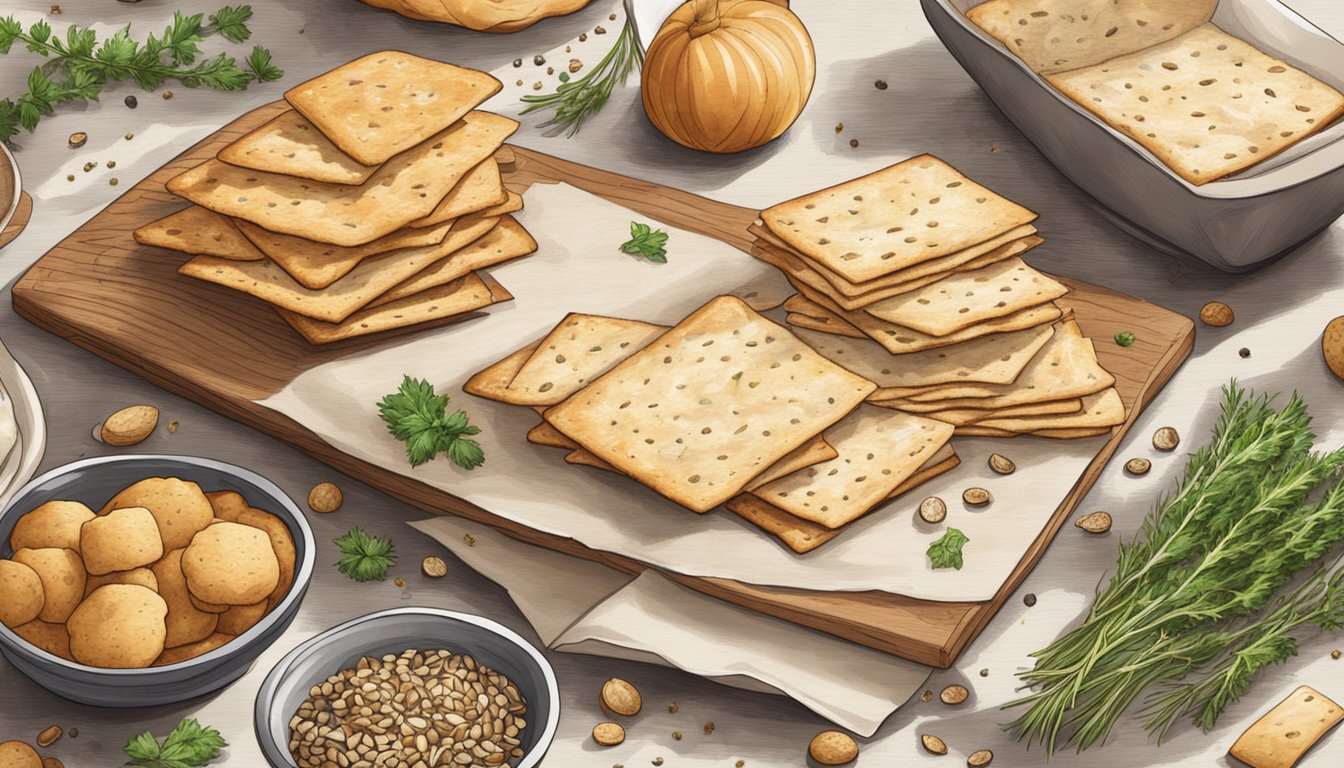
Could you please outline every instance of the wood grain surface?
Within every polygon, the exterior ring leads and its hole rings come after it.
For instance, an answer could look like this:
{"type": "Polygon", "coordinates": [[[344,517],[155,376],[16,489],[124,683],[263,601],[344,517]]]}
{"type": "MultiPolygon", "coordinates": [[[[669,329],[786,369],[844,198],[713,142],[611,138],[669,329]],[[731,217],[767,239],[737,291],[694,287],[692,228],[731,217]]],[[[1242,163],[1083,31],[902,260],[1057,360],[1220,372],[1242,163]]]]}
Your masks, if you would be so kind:
{"type": "MultiPolygon", "coordinates": [[[[165,192],[166,181],[285,109],[282,101],[250,112],[183,153],[129,191],[42,257],[13,287],[13,309],[28,320],[163,387],[252,426],[406,502],[435,513],[459,515],[495,527],[519,539],[637,574],[649,566],[631,559],[586,548],[572,540],[527,529],[431,487],[341,453],[290,418],[255,403],[275,393],[302,372],[345,355],[383,343],[386,337],[373,337],[316,348],[303,341],[264,303],[238,292],[176,275],[186,255],[137,245],[130,234],[136,227],[183,207],[183,201],[165,192]]],[[[1139,413],[1181,364],[1194,342],[1192,321],[1160,307],[1092,285],[1066,280],[1072,291],[1060,304],[1074,309],[1084,332],[1096,338],[1100,362],[1114,374],[1129,416],[1097,454],[993,600],[981,603],[932,602],[875,592],[824,593],[664,574],[684,585],[731,602],[925,664],[946,667],[971,642],[1028,573],[1101,472],[1139,413]],[[1108,341],[1121,330],[1134,332],[1138,342],[1125,349],[1108,341]]],[[[563,181],[677,227],[708,235],[747,251],[752,237],[745,231],[757,212],[515,147],[515,165],[505,169],[508,186],[521,193],[533,184],[563,181]]]]}
{"type": "Polygon", "coordinates": [[[26,227],[32,215],[33,203],[32,198],[25,192],[21,192],[19,202],[10,221],[0,232],[0,249],[16,238],[26,227]]]}

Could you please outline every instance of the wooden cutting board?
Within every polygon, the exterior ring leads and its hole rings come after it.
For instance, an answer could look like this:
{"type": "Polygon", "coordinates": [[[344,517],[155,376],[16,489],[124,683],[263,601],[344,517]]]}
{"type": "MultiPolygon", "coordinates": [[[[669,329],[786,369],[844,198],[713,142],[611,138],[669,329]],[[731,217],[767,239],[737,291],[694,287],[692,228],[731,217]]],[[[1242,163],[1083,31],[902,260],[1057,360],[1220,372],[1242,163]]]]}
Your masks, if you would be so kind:
{"type": "MultiPolygon", "coordinates": [[[[628,558],[589,549],[572,540],[528,529],[424,484],[343,454],[286,416],[256,404],[310,368],[383,342],[377,337],[318,348],[308,345],[270,308],[253,297],[175,274],[185,255],[135,244],[131,232],[137,227],[183,207],[183,202],[165,191],[166,180],[214,155],[218,149],[284,110],[282,101],[250,112],[193,147],[130,190],[42,257],[13,288],[13,306],[21,316],[171,391],[187,397],[293,445],[344,472],[425,510],[464,517],[496,527],[518,539],[637,573],[648,567],[628,558]]],[[[1195,334],[1191,320],[1154,305],[1088,284],[1068,280],[1072,293],[1060,303],[1074,309],[1084,332],[1097,339],[1100,362],[1113,373],[1130,416],[1097,455],[993,600],[986,602],[931,602],[876,592],[829,593],[755,586],[724,580],[663,574],[701,592],[918,662],[948,667],[1022,581],[1102,470],[1139,413],[1188,355],[1195,334]],[[1137,342],[1125,349],[1109,341],[1114,334],[1126,330],[1135,333],[1137,342]]],[[[515,147],[515,164],[505,169],[508,186],[521,193],[535,183],[564,182],[677,227],[714,237],[746,251],[752,242],[747,230],[757,212],[515,147]]]]}

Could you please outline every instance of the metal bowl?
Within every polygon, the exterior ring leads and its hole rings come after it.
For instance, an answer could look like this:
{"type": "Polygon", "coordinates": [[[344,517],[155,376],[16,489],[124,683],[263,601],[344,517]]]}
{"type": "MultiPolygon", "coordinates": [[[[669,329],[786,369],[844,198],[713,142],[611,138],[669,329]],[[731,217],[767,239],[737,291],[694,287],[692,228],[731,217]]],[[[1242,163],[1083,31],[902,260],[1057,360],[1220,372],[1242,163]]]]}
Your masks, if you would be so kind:
{"type": "Polygon", "coordinates": [[[455,653],[465,653],[509,678],[526,699],[528,727],[522,732],[524,755],[517,768],[538,767],[557,734],[560,711],[558,687],[554,671],[543,655],[521,637],[500,624],[481,617],[425,607],[408,607],[375,612],[340,625],[309,639],[285,656],[268,675],[256,698],[254,722],[259,745],[272,768],[294,768],[296,764],[289,753],[289,722],[313,686],[340,670],[354,666],[361,657],[398,653],[408,649],[448,649],[455,653]]]}
{"type": "Polygon", "coordinates": [[[312,576],[315,544],[311,530],[299,508],[279,487],[247,469],[208,459],[159,455],[120,455],[79,460],[41,475],[18,491],[0,513],[0,556],[10,556],[9,537],[18,517],[50,500],[77,500],[96,510],[124,487],[149,477],[175,477],[195,482],[208,491],[232,490],[241,494],[253,505],[279,517],[288,527],[296,547],[295,577],[291,589],[279,605],[245,633],[218,649],[176,664],[140,669],[109,669],[87,666],[62,658],[33,646],[0,624],[0,651],[19,671],[53,693],[77,702],[106,707],[142,707],[182,701],[222,688],[245,674],[255,659],[281,635],[295,617],[312,576]]]}
{"type": "Polygon", "coordinates": [[[11,223],[19,205],[22,191],[22,183],[17,161],[4,143],[0,141],[0,233],[11,223]]]}
{"type": "MultiPolygon", "coordinates": [[[[965,12],[986,0],[921,0],[924,13],[938,37],[993,102],[1064,175],[1099,201],[1111,222],[1162,251],[1184,258],[1193,258],[1229,272],[1244,272],[1280,257],[1327,227],[1344,212],[1344,119],[1285,151],[1235,175],[1196,187],[1183,179],[1140,144],[1112,128],[1054,88],[1005,47],[965,17],[965,12]]],[[[1220,28],[1298,67],[1338,89],[1344,90],[1344,46],[1276,0],[1219,0],[1212,19],[1220,28]]]]}

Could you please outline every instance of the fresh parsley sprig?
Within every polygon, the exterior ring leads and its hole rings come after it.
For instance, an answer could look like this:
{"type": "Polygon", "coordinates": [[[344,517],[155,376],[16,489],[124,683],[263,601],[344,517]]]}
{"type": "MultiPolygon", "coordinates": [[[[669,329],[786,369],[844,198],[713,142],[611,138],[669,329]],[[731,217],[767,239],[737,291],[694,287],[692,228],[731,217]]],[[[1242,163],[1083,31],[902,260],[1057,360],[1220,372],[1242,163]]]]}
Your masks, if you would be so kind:
{"type": "Polygon", "coordinates": [[[198,768],[206,765],[219,756],[220,750],[228,745],[217,730],[203,726],[194,718],[184,719],[160,742],[147,730],[129,740],[123,749],[129,760],[126,766],[141,766],[145,768],[198,768]]]}
{"type": "Polygon", "coordinates": [[[356,526],[334,541],[342,555],[336,565],[340,572],[358,582],[384,579],[389,568],[395,563],[397,559],[392,541],[385,537],[370,536],[361,528],[356,526]]]}
{"type": "Polygon", "coordinates": [[[162,35],[149,34],[142,44],[131,38],[129,24],[100,43],[93,29],[72,25],[61,36],[43,19],[26,28],[12,16],[0,18],[0,55],[10,53],[16,43],[49,61],[29,72],[26,94],[0,99],[0,141],[10,142],[21,128],[33,132],[43,116],[52,115],[59,104],[97,99],[105,85],[130,80],[149,91],[172,79],[187,87],[204,87],[224,91],[244,90],[251,82],[270,82],[283,76],[283,71],[272,64],[269,50],[256,45],[241,67],[233,57],[221,53],[200,62],[202,40],[216,35],[236,44],[250,39],[251,7],[226,5],[207,18],[201,14],[185,15],[177,11],[162,35]]]}
{"type": "Polygon", "coordinates": [[[412,466],[419,466],[433,459],[442,452],[457,466],[469,470],[484,464],[484,454],[480,445],[469,437],[480,433],[480,429],[470,423],[464,411],[447,412],[449,396],[437,395],[429,381],[404,376],[399,390],[384,397],[378,405],[379,413],[392,435],[406,443],[406,452],[412,466]]]}
{"type": "Polygon", "coordinates": [[[628,254],[640,256],[649,261],[659,263],[667,263],[667,259],[665,246],[668,240],[668,234],[662,230],[654,230],[647,224],[631,221],[631,239],[620,246],[621,251],[628,254]]]}
{"type": "Polygon", "coordinates": [[[970,540],[957,528],[948,528],[945,534],[928,547],[927,554],[934,568],[952,568],[960,571],[964,564],[962,547],[970,540]]]}

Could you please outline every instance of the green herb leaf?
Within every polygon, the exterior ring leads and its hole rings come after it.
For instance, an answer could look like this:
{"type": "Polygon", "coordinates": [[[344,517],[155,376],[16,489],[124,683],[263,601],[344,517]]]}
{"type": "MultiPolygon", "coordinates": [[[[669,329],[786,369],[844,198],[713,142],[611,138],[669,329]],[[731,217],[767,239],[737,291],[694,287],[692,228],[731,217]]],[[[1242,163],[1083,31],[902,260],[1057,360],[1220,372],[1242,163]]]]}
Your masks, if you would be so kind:
{"type": "Polygon", "coordinates": [[[1131,332],[1126,331],[1118,333],[1113,337],[1116,344],[1122,347],[1128,347],[1135,343],[1137,337],[1131,332]]]}
{"type": "Polygon", "coordinates": [[[653,231],[649,225],[643,223],[631,222],[631,239],[620,246],[621,251],[628,254],[641,256],[647,260],[658,263],[667,263],[665,245],[668,240],[668,234],[662,230],[653,231]]]}
{"type": "Polygon", "coordinates": [[[237,7],[225,6],[209,17],[212,26],[220,35],[230,42],[239,43],[244,42],[250,38],[251,32],[247,25],[252,16],[252,10],[250,6],[245,5],[237,7]]]}
{"type": "Polygon", "coordinates": [[[585,76],[565,82],[565,73],[561,74],[561,83],[552,94],[526,95],[520,98],[526,106],[520,113],[525,115],[538,110],[554,110],[553,117],[540,125],[555,134],[567,132],[570,137],[577,133],[586,119],[604,108],[617,84],[624,85],[631,73],[642,65],[644,54],[638,42],[632,20],[628,19],[611,50],[585,76]]]}
{"type": "Polygon", "coordinates": [[[406,443],[407,456],[412,466],[419,466],[432,460],[440,453],[445,453],[451,462],[464,469],[473,469],[484,463],[484,455],[480,445],[467,437],[481,433],[480,429],[470,424],[465,411],[446,412],[450,397],[437,395],[429,382],[404,376],[399,390],[384,397],[378,405],[380,415],[393,436],[406,443]]]}
{"type": "Polygon", "coordinates": [[[283,70],[276,67],[271,63],[271,55],[268,50],[259,45],[254,47],[246,60],[248,69],[257,82],[270,82],[280,79],[284,74],[283,70]]]}
{"type": "Polygon", "coordinates": [[[198,768],[206,765],[219,756],[220,750],[228,745],[217,730],[202,726],[194,717],[182,720],[160,744],[148,730],[129,740],[123,749],[130,761],[129,765],[150,768],[198,768]]]}
{"type": "Polygon", "coordinates": [[[962,548],[969,540],[961,531],[955,528],[948,528],[945,534],[928,547],[927,554],[934,568],[953,568],[959,571],[964,565],[962,548]]]}
{"type": "Polygon", "coordinates": [[[397,562],[393,544],[389,538],[370,536],[359,527],[353,527],[345,534],[333,540],[342,554],[336,565],[340,572],[358,582],[384,579],[390,566],[397,562]]]}

